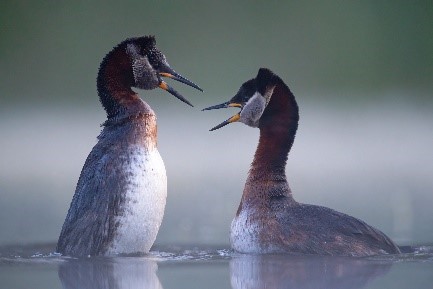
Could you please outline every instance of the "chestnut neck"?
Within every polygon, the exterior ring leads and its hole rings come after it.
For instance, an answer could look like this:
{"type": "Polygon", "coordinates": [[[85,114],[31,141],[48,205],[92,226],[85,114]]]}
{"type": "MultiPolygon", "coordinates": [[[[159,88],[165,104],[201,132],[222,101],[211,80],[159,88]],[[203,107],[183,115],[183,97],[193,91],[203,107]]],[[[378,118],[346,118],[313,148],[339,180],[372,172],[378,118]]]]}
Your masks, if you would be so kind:
{"type": "Polygon", "coordinates": [[[103,60],[100,66],[97,79],[97,88],[100,101],[106,111],[108,120],[110,122],[132,116],[148,114],[153,114],[153,112],[149,105],[142,100],[131,88],[134,84],[134,78],[129,58],[126,52],[126,47],[122,48],[120,45],[110,52],[103,60]]]}
{"type": "Polygon", "coordinates": [[[262,116],[259,123],[260,135],[259,143],[257,147],[248,177],[247,184],[245,188],[244,194],[254,194],[254,189],[260,195],[267,194],[263,190],[268,191],[268,194],[274,194],[290,196],[291,194],[286,177],[285,170],[288,154],[293,144],[298,125],[299,116],[297,103],[294,96],[287,86],[282,80],[278,78],[271,99],[262,116]],[[280,189],[275,190],[276,186],[280,189]]]}

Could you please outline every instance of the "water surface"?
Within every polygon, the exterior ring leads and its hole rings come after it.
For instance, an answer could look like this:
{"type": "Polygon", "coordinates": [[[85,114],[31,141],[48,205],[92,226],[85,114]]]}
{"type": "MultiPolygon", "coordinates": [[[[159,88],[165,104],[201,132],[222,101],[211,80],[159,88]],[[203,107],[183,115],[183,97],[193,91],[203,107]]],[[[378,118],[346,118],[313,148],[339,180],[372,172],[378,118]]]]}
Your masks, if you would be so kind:
{"type": "Polygon", "coordinates": [[[189,246],[155,247],[148,255],[135,256],[84,258],[80,259],[61,256],[53,252],[55,244],[16,246],[4,246],[0,248],[0,288],[58,288],[73,289],[126,288],[288,288],[431,288],[433,281],[433,246],[405,247],[407,253],[391,256],[379,256],[364,258],[308,256],[272,255],[265,256],[237,254],[227,248],[219,247],[199,247],[189,246]]]}

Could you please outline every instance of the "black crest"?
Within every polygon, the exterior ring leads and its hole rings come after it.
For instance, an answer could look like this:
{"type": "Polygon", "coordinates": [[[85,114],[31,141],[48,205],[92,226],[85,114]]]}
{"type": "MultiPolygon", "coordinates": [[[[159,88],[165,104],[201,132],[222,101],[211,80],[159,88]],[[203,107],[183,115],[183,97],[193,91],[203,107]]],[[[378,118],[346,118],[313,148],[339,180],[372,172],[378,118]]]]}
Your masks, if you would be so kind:
{"type": "Polygon", "coordinates": [[[148,55],[148,53],[154,50],[156,50],[156,40],[154,36],[144,36],[142,37],[130,38],[124,41],[123,43],[128,44],[133,44],[139,47],[140,48],[139,53],[144,56],[144,55],[148,55]]]}
{"type": "Polygon", "coordinates": [[[260,68],[256,77],[257,92],[258,90],[263,96],[266,90],[267,86],[272,85],[274,85],[276,81],[276,75],[270,70],[266,68],[260,68]]]}

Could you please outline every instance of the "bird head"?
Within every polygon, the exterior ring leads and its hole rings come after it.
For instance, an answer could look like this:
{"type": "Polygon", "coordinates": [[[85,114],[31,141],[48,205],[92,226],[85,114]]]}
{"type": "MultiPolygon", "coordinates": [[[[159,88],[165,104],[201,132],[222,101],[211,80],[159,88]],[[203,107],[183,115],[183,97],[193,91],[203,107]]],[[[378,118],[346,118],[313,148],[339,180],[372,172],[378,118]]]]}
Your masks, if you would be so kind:
{"type": "Polygon", "coordinates": [[[275,85],[275,75],[268,68],[260,68],[256,77],[245,82],[242,85],[234,97],[232,97],[229,101],[203,109],[204,110],[209,110],[233,107],[241,108],[239,112],[210,130],[211,131],[218,129],[230,123],[236,122],[240,122],[252,127],[258,127],[260,119],[272,96],[275,85]]]}
{"type": "Polygon", "coordinates": [[[141,89],[153,89],[158,87],[169,92],[171,94],[177,98],[191,106],[191,103],[179,93],[167,84],[162,78],[170,78],[190,86],[201,91],[204,91],[202,89],[191,81],[177,73],[170,67],[164,54],[156,48],[156,42],[154,36],[144,36],[146,37],[131,38],[126,40],[122,46],[125,47],[126,53],[128,55],[132,69],[134,81],[132,86],[141,89]]]}

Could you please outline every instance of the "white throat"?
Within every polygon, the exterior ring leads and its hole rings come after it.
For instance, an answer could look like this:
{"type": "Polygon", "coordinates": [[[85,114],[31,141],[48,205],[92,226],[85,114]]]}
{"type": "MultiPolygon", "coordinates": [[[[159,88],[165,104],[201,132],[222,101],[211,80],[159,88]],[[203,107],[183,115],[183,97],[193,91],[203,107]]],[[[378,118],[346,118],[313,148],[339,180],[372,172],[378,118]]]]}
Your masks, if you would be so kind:
{"type": "Polygon", "coordinates": [[[240,119],[239,121],[249,126],[254,127],[258,127],[259,120],[267,104],[267,100],[263,95],[258,92],[255,92],[255,93],[248,101],[244,106],[240,114],[240,119]]]}

